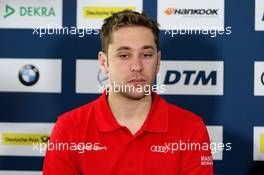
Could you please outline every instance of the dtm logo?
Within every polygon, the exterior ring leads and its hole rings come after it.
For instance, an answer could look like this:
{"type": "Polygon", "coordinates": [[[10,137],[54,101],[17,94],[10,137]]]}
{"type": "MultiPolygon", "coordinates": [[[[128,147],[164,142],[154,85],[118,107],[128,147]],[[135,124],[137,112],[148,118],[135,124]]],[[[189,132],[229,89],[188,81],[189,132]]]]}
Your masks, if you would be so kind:
{"type": "Polygon", "coordinates": [[[207,77],[206,75],[206,71],[197,71],[193,70],[180,72],[181,71],[178,71],[168,70],[165,77],[164,84],[167,85],[172,84],[176,84],[182,79],[180,78],[184,78],[184,85],[190,85],[188,84],[197,85],[199,84],[206,85],[210,83],[212,84],[210,85],[216,85],[217,75],[217,71],[211,71],[207,77]],[[192,77],[194,77],[194,81],[192,83],[191,81],[192,77]]]}
{"type": "Polygon", "coordinates": [[[157,82],[160,86],[161,84],[166,85],[166,90],[165,94],[177,94],[208,95],[223,95],[223,61],[162,61],[160,71],[157,77],[157,82]]]}
{"type": "Polygon", "coordinates": [[[39,72],[38,70],[35,66],[31,65],[27,64],[29,65],[24,65],[19,71],[19,79],[22,84],[26,86],[31,86],[35,84],[36,84],[39,79],[39,72]]]}

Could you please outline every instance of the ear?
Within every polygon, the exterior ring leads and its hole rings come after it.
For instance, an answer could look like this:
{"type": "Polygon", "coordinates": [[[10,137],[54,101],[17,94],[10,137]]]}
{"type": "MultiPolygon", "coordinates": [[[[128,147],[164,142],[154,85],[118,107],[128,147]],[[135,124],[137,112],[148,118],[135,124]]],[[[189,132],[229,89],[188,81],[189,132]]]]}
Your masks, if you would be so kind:
{"type": "Polygon", "coordinates": [[[107,60],[108,62],[107,57],[107,56],[104,52],[100,51],[98,54],[99,65],[102,72],[106,74],[108,73],[108,65],[107,60]]]}
{"type": "Polygon", "coordinates": [[[161,51],[158,51],[157,58],[157,64],[156,73],[157,75],[160,69],[160,65],[161,55],[161,51]]]}

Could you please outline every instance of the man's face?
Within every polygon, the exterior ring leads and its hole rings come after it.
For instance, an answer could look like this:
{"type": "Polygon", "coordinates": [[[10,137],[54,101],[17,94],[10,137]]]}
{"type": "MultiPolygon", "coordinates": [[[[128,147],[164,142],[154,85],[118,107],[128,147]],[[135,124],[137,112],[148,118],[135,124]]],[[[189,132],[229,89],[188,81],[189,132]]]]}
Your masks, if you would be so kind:
{"type": "MultiPolygon", "coordinates": [[[[123,27],[113,32],[112,41],[108,48],[108,54],[105,56],[108,57],[108,64],[106,64],[105,68],[107,71],[110,85],[114,86],[114,84],[125,87],[123,91],[119,92],[120,94],[132,99],[140,99],[145,97],[146,92],[139,90],[143,87],[148,87],[152,86],[156,75],[158,73],[160,61],[160,52],[157,51],[157,48],[154,40],[154,36],[151,30],[145,27],[135,26],[129,27],[123,27]],[[130,87],[134,86],[134,90],[130,87]]],[[[144,89],[148,90],[147,88],[144,89]]]]}

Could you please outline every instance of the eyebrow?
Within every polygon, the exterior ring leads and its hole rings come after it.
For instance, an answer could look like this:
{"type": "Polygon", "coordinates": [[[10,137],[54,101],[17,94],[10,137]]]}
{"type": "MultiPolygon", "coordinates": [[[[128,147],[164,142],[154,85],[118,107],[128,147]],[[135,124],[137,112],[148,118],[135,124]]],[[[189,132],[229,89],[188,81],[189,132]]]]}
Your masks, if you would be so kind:
{"type": "Polygon", "coordinates": [[[145,49],[150,49],[155,50],[153,46],[150,45],[146,45],[142,47],[143,51],[145,49]]]}
{"type": "MultiPolygon", "coordinates": [[[[129,50],[133,50],[131,47],[127,46],[122,46],[118,48],[117,47],[116,51],[129,50]]],[[[151,45],[145,45],[140,49],[144,50],[149,49],[155,50],[153,46],[151,45]]]]}
{"type": "Polygon", "coordinates": [[[118,51],[127,50],[131,50],[133,49],[127,46],[122,46],[117,49],[115,50],[118,51]]]}

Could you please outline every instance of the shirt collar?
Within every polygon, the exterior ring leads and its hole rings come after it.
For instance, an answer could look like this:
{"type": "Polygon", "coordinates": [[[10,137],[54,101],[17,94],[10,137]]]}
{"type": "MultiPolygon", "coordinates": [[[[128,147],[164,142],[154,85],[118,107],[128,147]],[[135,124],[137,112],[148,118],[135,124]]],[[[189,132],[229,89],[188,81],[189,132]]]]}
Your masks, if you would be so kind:
{"type": "MultiPolygon", "coordinates": [[[[167,132],[168,128],[168,109],[165,101],[159,97],[160,96],[155,93],[153,93],[153,102],[151,106],[151,108],[145,121],[141,129],[145,130],[145,131],[161,133],[167,132]]],[[[95,117],[97,126],[100,132],[110,132],[123,127],[117,122],[109,106],[107,101],[106,92],[104,91],[102,95],[96,100],[95,105],[95,117]]]]}

